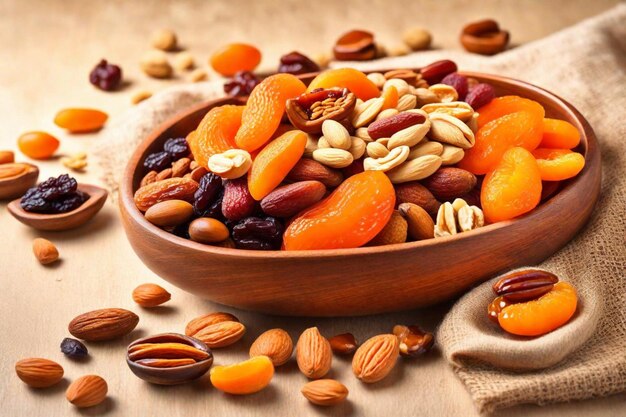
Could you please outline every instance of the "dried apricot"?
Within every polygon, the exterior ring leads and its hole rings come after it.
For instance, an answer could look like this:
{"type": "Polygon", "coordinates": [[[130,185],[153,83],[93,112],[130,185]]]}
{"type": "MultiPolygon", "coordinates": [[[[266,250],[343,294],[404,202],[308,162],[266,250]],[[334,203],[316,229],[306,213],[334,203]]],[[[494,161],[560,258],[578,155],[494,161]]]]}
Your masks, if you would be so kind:
{"type": "Polygon", "coordinates": [[[242,115],[242,121],[241,126],[235,137],[235,141],[239,148],[251,152],[263,146],[272,136],[279,126],[284,113],[287,100],[298,96],[306,91],[306,86],[296,76],[289,74],[275,74],[265,79],[252,91],[242,115]]]}
{"type": "Polygon", "coordinates": [[[382,109],[385,110],[385,109],[396,108],[398,104],[399,96],[397,88],[394,86],[389,86],[382,94],[384,101],[382,109]]]}
{"type": "Polygon", "coordinates": [[[54,122],[59,127],[64,128],[73,133],[81,133],[97,131],[103,127],[108,118],[107,114],[99,110],[83,108],[69,108],[59,111],[55,117],[54,122]]]}
{"type": "Polygon", "coordinates": [[[253,162],[248,179],[248,186],[250,193],[256,201],[261,200],[277,187],[301,158],[307,143],[307,136],[304,132],[297,130],[293,130],[285,133],[272,141],[260,151],[253,162]]]}
{"type": "Polygon", "coordinates": [[[59,140],[45,132],[37,131],[30,132],[26,132],[19,137],[17,142],[19,150],[27,156],[34,159],[49,159],[59,147],[59,140]]]}
{"type": "Polygon", "coordinates": [[[580,134],[577,128],[570,123],[566,121],[548,118],[544,118],[543,125],[543,135],[540,147],[545,148],[571,149],[577,146],[580,141],[580,134]]]}
{"type": "Polygon", "coordinates": [[[542,136],[543,116],[539,117],[532,113],[524,111],[505,115],[490,122],[480,128],[475,137],[475,145],[470,149],[466,150],[464,158],[459,162],[459,167],[478,175],[485,174],[494,168],[507,150],[513,147],[522,147],[528,150],[534,150],[539,144],[542,136]]]}
{"type": "Polygon", "coordinates": [[[585,162],[584,156],[579,153],[573,152],[567,149],[560,149],[538,148],[532,152],[537,161],[542,180],[547,181],[560,181],[574,177],[584,168],[585,162]]]}
{"type": "Polygon", "coordinates": [[[533,114],[538,117],[543,118],[545,114],[543,107],[538,103],[532,100],[517,96],[503,96],[491,100],[487,105],[480,107],[477,111],[479,112],[478,121],[477,120],[479,129],[486,124],[505,115],[521,111],[525,111],[533,114]]]}
{"type": "Polygon", "coordinates": [[[363,245],[376,236],[387,224],[393,212],[395,201],[395,194],[393,186],[387,176],[382,171],[365,171],[348,178],[331,194],[325,199],[303,212],[291,222],[284,234],[284,245],[286,250],[332,249],[345,248],[355,248],[363,245]]]}
{"type": "Polygon", "coordinates": [[[274,367],[271,360],[266,356],[260,355],[236,364],[213,367],[210,372],[210,380],[214,387],[226,393],[241,395],[256,393],[269,385],[274,374],[274,367]]]}
{"type": "Polygon", "coordinates": [[[486,219],[492,223],[514,218],[531,210],[537,206],[541,198],[542,184],[538,165],[532,154],[524,148],[517,147],[507,150],[493,171],[488,173],[483,182],[481,192],[481,204],[486,219]]]}
{"type": "Polygon", "coordinates": [[[208,113],[207,113],[199,124],[196,130],[192,132],[186,137],[193,155],[197,163],[203,167],[208,168],[208,160],[212,155],[217,154],[236,147],[234,138],[241,125],[242,114],[245,106],[228,105],[212,108],[208,113]]]}
{"type": "Polygon", "coordinates": [[[231,76],[240,71],[252,71],[257,67],[261,60],[261,52],[255,47],[251,45],[242,43],[233,43],[224,46],[215,52],[210,59],[210,63],[214,70],[224,76],[231,76]]]}
{"type": "Polygon", "coordinates": [[[324,71],[314,78],[307,89],[309,92],[315,89],[321,88],[326,89],[336,87],[343,88],[347,88],[363,101],[380,96],[380,91],[372,81],[362,72],[352,68],[342,68],[338,69],[333,69],[324,71]]]}
{"type": "Polygon", "coordinates": [[[569,321],[576,311],[577,305],[577,294],[575,289],[571,284],[564,282],[557,282],[551,291],[537,299],[531,301],[509,305],[503,308],[498,314],[498,321],[501,327],[506,331],[512,334],[523,336],[539,336],[550,332],[562,326],[569,321]]]}

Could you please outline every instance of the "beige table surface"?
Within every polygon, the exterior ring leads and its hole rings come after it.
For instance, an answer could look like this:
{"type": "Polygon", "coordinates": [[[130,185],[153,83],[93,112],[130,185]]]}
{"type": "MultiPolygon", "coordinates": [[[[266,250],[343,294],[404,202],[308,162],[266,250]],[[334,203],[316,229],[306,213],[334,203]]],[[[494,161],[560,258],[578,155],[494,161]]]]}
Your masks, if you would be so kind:
{"type": "MultiPolygon", "coordinates": [[[[150,385],[132,376],[124,361],[124,347],[136,337],[164,331],[182,331],[188,319],[219,308],[235,312],[250,330],[243,340],[230,350],[216,352],[216,364],[245,359],[250,342],[268,327],[285,327],[295,338],[303,328],[316,324],[326,336],[350,330],[361,338],[389,330],[396,323],[418,323],[433,330],[449,306],[382,316],[348,319],[292,319],[258,315],[217,306],[177,289],[152,274],[133,253],[125,237],[115,207],[110,201],[94,221],[79,230],[63,233],[39,233],[18,223],[7,212],[5,203],[0,204],[0,371],[0,416],[61,416],[68,415],[159,416],[318,415],[471,416],[477,414],[466,390],[436,350],[424,358],[398,366],[384,382],[370,386],[361,385],[351,374],[349,361],[335,360],[332,375],[348,385],[351,401],[333,409],[312,408],[298,392],[305,380],[293,361],[279,369],[270,387],[258,395],[233,398],[213,390],[206,378],[195,383],[167,388],[150,385]],[[139,327],[129,336],[113,343],[89,344],[91,359],[83,364],[64,359],[58,348],[71,318],[80,313],[102,307],[121,307],[133,310],[141,316],[139,327]],[[13,371],[15,361],[24,357],[48,357],[64,365],[66,380],[50,390],[31,390],[19,381],[13,371]],[[64,400],[64,391],[71,380],[88,373],[101,374],[108,382],[110,395],[104,404],[81,412],[64,400]],[[149,311],[136,307],[130,296],[133,287],[143,282],[159,282],[173,294],[168,306],[149,311]],[[31,240],[39,235],[52,239],[58,246],[63,260],[49,269],[38,265],[31,252],[31,240]]],[[[45,129],[62,139],[61,154],[87,150],[99,140],[98,135],[67,136],[51,123],[56,110],[70,106],[92,106],[107,111],[113,120],[129,108],[130,94],[143,87],[156,90],[184,81],[184,76],[168,82],[147,79],[138,69],[137,62],[153,29],[165,26],[176,28],[183,46],[191,50],[203,67],[212,49],[227,42],[241,40],[255,43],[265,52],[263,67],[272,68],[281,54],[296,48],[310,55],[328,47],[341,31],[358,26],[371,29],[386,46],[397,44],[403,28],[418,24],[432,29],[437,47],[458,48],[457,35],[461,25],[471,19],[493,16],[511,31],[514,44],[534,40],[598,13],[618,2],[611,0],[577,1],[384,1],[360,2],[317,0],[312,2],[248,1],[198,1],[190,2],[128,1],[0,0],[0,149],[15,149],[15,140],[23,130],[45,129]],[[123,91],[107,94],[92,88],[87,81],[88,71],[102,56],[122,65],[128,85],[123,91]]],[[[522,406],[496,413],[502,416],[626,416],[626,402],[623,396],[546,407],[522,406]]],[[[42,178],[66,172],[57,160],[41,163],[42,178]]],[[[99,182],[98,168],[94,165],[76,177],[81,181],[99,182]]]]}

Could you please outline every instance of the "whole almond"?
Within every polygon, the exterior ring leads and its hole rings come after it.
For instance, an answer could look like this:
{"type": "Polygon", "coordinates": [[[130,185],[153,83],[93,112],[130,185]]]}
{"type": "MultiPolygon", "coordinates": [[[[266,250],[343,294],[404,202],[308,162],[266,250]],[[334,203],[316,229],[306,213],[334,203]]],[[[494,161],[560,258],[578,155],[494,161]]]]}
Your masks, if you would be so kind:
{"type": "Polygon", "coordinates": [[[468,171],[454,167],[443,167],[421,182],[438,200],[450,200],[468,193],[476,186],[477,180],[476,176],[468,171]]]}
{"type": "Polygon", "coordinates": [[[56,247],[53,243],[46,239],[42,238],[36,238],[33,242],[33,252],[38,261],[43,265],[47,265],[52,263],[56,261],[59,257],[59,253],[56,247]]]}
{"type": "Polygon", "coordinates": [[[191,161],[190,158],[189,158],[184,157],[179,159],[172,164],[172,177],[181,177],[186,174],[189,170],[191,161]]]}
{"type": "Polygon", "coordinates": [[[80,315],[73,319],[68,326],[69,332],[76,337],[88,341],[100,341],[109,340],[121,337],[129,333],[135,328],[139,321],[139,317],[132,312],[124,309],[116,308],[108,308],[88,312],[80,315]]]}
{"type": "Polygon", "coordinates": [[[193,207],[189,202],[181,200],[168,200],[157,203],[146,210],[145,216],[146,220],[155,225],[161,227],[171,227],[179,225],[190,219],[193,214],[193,207]]]}
{"type": "Polygon", "coordinates": [[[250,348],[249,353],[250,357],[260,356],[263,355],[270,358],[274,366],[279,366],[285,364],[291,357],[293,350],[293,341],[287,332],[281,329],[270,329],[259,336],[253,343],[250,348]]]}
{"type": "Polygon", "coordinates": [[[194,335],[203,329],[209,326],[219,323],[227,321],[233,321],[238,323],[239,319],[233,315],[229,313],[223,312],[214,312],[197,317],[188,323],[185,329],[185,335],[187,336],[194,337],[194,335]]]}
{"type": "Polygon", "coordinates": [[[393,211],[389,221],[385,226],[368,244],[368,246],[380,246],[392,244],[402,243],[406,242],[407,236],[407,220],[396,210],[393,211]]]}
{"type": "Polygon", "coordinates": [[[19,378],[25,383],[31,387],[36,388],[42,388],[49,387],[57,383],[63,378],[64,372],[63,368],[57,362],[42,358],[26,358],[18,361],[15,365],[15,370],[19,378]]]}
{"type": "Polygon", "coordinates": [[[390,137],[394,134],[408,127],[424,123],[427,118],[424,114],[416,112],[403,112],[391,117],[379,120],[370,124],[367,129],[367,133],[373,140],[381,138],[390,137]]]}
{"type": "Polygon", "coordinates": [[[299,369],[308,379],[319,379],[326,375],[330,369],[332,364],[332,352],[330,344],[326,338],[321,335],[316,326],[305,330],[301,335],[297,343],[296,350],[296,357],[299,369]]]}
{"type": "Polygon", "coordinates": [[[220,348],[232,345],[242,338],[245,333],[246,329],[244,325],[237,321],[224,321],[203,328],[191,336],[205,343],[210,348],[220,348]]]}
{"type": "Polygon", "coordinates": [[[416,204],[410,203],[401,203],[398,207],[399,211],[406,220],[408,229],[407,231],[410,238],[414,240],[420,240],[429,239],[434,237],[434,224],[433,220],[426,210],[416,204]]]}
{"type": "Polygon", "coordinates": [[[92,407],[101,403],[105,400],[107,394],[108,388],[106,381],[98,375],[86,375],[77,379],[70,384],[66,392],[66,397],[68,401],[78,408],[92,407]]]}
{"type": "Polygon", "coordinates": [[[442,165],[442,157],[435,155],[425,155],[415,159],[409,160],[391,170],[386,172],[387,175],[392,183],[396,184],[419,180],[426,178],[433,174],[442,165]]]}
{"type": "Polygon", "coordinates": [[[312,156],[314,160],[324,165],[328,166],[332,168],[344,168],[351,164],[354,160],[353,156],[349,151],[341,149],[331,148],[322,148],[313,151],[312,156]]]}
{"type": "Polygon", "coordinates": [[[164,303],[171,299],[171,294],[159,285],[148,283],[140,285],[133,290],[132,297],[134,301],[142,307],[155,307],[164,303]]]}
{"type": "Polygon", "coordinates": [[[335,120],[329,119],[323,121],[322,128],[322,132],[331,147],[339,149],[348,150],[351,145],[351,140],[350,135],[347,129],[340,123],[335,120]]]}
{"type": "Polygon", "coordinates": [[[311,381],[304,385],[304,387],[300,390],[304,397],[308,399],[312,403],[317,405],[326,406],[335,405],[345,400],[349,393],[348,389],[344,385],[337,381],[332,379],[321,379],[319,380],[311,381]]]}
{"type": "Polygon", "coordinates": [[[312,159],[304,158],[299,160],[289,173],[287,179],[294,182],[299,181],[317,180],[330,188],[336,187],[343,182],[343,176],[341,172],[328,167],[312,159]]]}
{"type": "Polygon", "coordinates": [[[369,339],[360,346],[355,353],[352,363],[353,372],[357,378],[366,383],[373,383],[381,380],[389,374],[395,365],[399,354],[399,342],[397,337],[392,334],[381,334],[373,337],[369,339]]]}
{"type": "Polygon", "coordinates": [[[322,182],[311,180],[313,181],[302,181],[279,187],[262,199],[260,204],[263,211],[267,214],[271,216],[286,218],[294,215],[306,208],[321,200],[324,196],[326,192],[326,188],[322,182]]]}
{"type": "Polygon", "coordinates": [[[396,200],[398,204],[403,203],[412,203],[421,207],[427,211],[431,217],[435,217],[441,204],[428,189],[418,182],[408,182],[403,184],[399,184],[394,187],[396,192],[396,200]]]}

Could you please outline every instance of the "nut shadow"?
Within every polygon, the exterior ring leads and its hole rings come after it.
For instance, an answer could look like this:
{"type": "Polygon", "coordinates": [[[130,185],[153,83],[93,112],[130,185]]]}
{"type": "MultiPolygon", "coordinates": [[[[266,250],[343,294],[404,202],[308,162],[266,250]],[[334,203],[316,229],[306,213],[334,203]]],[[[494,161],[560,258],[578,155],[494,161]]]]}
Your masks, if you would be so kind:
{"type": "Polygon", "coordinates": [[[103,402],[95,406],[86,408],[77,408],[78,413],[85,416],[90,416],[103,415],[108,414],[114,412],[117,407],[117,401],[113,397],[107,396],[103,402]]]}
{"type": "Polygon", "coordinates": [[[41,389],[43,388],[38,388],[28,387],[28,389],[33,395],[42,396],[42,397],[58,395],[64,393],[67,389],[70,384],[70,380],[64,377],[59,382],[52,386],[47,388],[41,389]]]}
{"type": "Polygon", "coordinates": [[[166,306],[159,306],[147,308],[141,308],[141,312],[152,315],[161,316],[167,316],[179,313],[179,308],[175,306],[164,305],[166,306]]]}

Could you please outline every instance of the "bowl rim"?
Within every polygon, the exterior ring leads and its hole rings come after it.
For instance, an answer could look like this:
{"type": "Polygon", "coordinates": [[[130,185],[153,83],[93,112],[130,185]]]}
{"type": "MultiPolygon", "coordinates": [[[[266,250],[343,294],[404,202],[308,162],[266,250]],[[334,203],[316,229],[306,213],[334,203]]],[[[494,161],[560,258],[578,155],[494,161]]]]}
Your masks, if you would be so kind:
{"type": "MultiPolygon", "coordinates": [[[[559,105],[560,110],[569,114],[580,133],[581,139],[579,146],[585,158],[585,167],[575,178],[569,179],[559,192],[528,213],[513,219],[491,224],[466,232],[454,235],[412,242],[407,242],[381,246],[365,246],[354,248],[303,250],[289,251],[281,250],[265,251],[220,247],[200,243],[174,235],[148,222],[134,204],[133,179],[142,156],[152,144],[157,139],[167,130],[184,118],[208,106],[219,102],[223,105],[241,100],[235,97],[224,97],[199,103],[179,112],[155,128],[135,149],[124,170],[119,189],[120,196],[119,201],[122,210],[126,210],[129,216],[146,232],[156,238],[165,239],[174,245],[209,254],[225,257],[259,259],[304,260],[314,258],[328,258],[352,256],[365,256],[378,255],[392,251],[412,251],[431,246],[455,243],[485,235],[495,230],[506,228],[519,222],[536,222],[549,207],[573,195],[577,184],[586,176],[591,174],[591,161],[599,156],[600,152],[594,132],[588,122],[574,106],[552,92],[527,82],[504,76],[479,72],[459,71],[463,75],[534,91],[540,95],[547,96],[559,105]]],[[[310,78],[318,73],[300,75],[301,78],[310,78]]]]}

